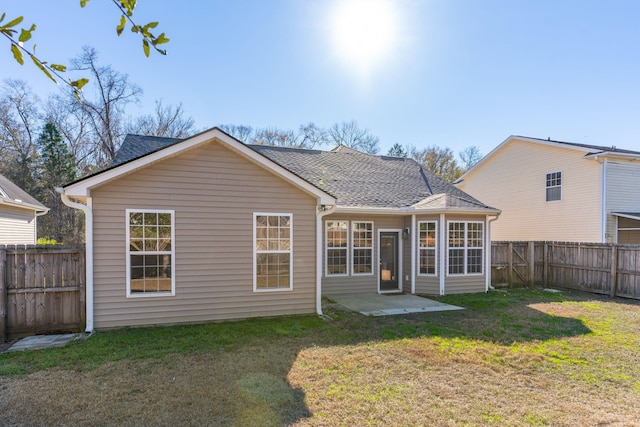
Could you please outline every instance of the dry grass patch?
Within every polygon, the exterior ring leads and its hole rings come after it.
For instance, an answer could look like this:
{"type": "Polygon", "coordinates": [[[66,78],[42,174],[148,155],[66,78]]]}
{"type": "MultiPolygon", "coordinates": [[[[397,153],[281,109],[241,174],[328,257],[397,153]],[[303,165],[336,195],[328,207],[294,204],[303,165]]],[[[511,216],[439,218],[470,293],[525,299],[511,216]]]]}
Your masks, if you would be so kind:
{"type": "Polygon", "coordinates": [[[183,327],[124,330],[102,333],[69,347],[38,352],[0,355],[0,425],[86,425],[357,426],[417,425],[468,426],[590,426],[594,425],[640,426],[640,307],[636,302],[577,293],[549,294],[534,289],[442,298],[445,302],[468,307],[462,311],[373,318],[351,313],[327,302],[326,310],[334,320],[326,322],[311,316],[183,327]]]}

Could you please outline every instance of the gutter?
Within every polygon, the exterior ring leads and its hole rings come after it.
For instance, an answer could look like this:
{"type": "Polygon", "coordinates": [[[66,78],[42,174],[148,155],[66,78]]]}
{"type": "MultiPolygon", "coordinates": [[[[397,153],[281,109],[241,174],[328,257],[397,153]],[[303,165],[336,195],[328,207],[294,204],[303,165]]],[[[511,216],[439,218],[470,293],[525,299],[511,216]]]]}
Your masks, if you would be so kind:
{"type": "Polygon", "coordinates": [[[439,214],[444,213],[448,214],[452,213],[461,214],[491,214],[498,215],[502,212],[497,209],[474,209],[454,208],[422,209],[413,207],[391,208],[359,207],[346,207],[344,206],[336,208],[336,212],[341,213],[374,214],[406,214],[439,214]]]}
{"type": "Polygon", "coordinates": [[[327,215],[334,213],[336,209],[336,205],[332,205],[328,207],[325,205],[321,205],[317,207],[316,220],[316,311],[319,316],[323,315],[322,311],[321,300],[322,296],[321,287],[323,265],[322,234],[323,230],[322,223],[322,218],[327,215]]]}
{"type": "Polygon", "coordinates": [[[85,281],[86,285],[86,323],[85,332],[92,333],[94,326],[94,295],[93,270],[94,266],[93,253],[93,227],[92,198],[87,196],[86,204],[72,201],[62,188],[56,188],[56,192],[60,194],[62,202],[69,207],[80,210],[85,214],[85,243],[86,265],[86,276],[85,281]]]}

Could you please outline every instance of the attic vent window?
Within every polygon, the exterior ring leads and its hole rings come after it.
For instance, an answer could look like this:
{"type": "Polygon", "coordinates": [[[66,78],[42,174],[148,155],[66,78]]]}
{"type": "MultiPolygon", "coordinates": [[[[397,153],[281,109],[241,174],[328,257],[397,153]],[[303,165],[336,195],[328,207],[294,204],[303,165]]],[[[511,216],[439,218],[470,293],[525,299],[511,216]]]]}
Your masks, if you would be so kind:
{"type": "Polygon", "coordinates": [[[562,172],[559,171],[546,174],[546,201],[557,201],[561,200],[562,172]]]}

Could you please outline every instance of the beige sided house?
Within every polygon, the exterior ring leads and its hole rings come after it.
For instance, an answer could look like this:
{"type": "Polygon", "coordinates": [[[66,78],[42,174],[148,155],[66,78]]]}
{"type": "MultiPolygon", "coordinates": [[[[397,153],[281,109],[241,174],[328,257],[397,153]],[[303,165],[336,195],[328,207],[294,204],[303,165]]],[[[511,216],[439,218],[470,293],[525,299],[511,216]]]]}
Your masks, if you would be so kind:
{"type": "Polygon", "coordinates": [[[215,128],[184,140],[128,135],[109,169],[59,188],[65,204],[85,211],[87,236],[87,330],[110,327],[209,321],[260,316],[321,313],[321,294],[367,292],[404,292],[428,294],[487,291],[489,285],[490,223],[499,213],[420,167],[413,159],[371,155],[345,148],[327,151],[246,145],[215,128]]]}
{"type": "Polygon", "coordinates": [[[0,245],[11,244],[36,244],[37,240],[37,217],[47,213],[50,210],[1,174],[0,177],[0,245]]]}
{"type": "Polygon", "coordinates": [[[640,152],[617,148],[539,139],[519,136],[510,136],[458,180],[454,185],[475,197],[493,206],[499,206],[503,213],[491,229],[493,240],[537,240],[583,242],[609,242],[625,244],[640,244],[640,152]]]}

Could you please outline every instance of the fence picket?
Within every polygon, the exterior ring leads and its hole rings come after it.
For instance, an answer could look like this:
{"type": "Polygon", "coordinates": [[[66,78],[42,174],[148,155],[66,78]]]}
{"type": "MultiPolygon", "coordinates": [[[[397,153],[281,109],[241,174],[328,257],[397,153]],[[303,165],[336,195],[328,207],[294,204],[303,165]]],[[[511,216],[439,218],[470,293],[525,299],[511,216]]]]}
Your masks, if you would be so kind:
{"type": "Polygon", "coordinates": [[[556,286],[615,296],[640,299],[640,245],[623,245],[603,243],[543,242],[492,242],[492,286],[505,286],[504,279],[508,280],[506,285],[510,286],[526,284],[541,284],[545,286],[556,286]],[[529,274],[528,281],[523,283],[524,279],[515,268],[523,265],[514,261],[514,256],[525,263],[529,274]],[[505,274],[502,270],[506,267],[510,270],[505,274]],[[528,252],[528,256],[523,257],[519,254],[528,252]],[[540,258],[539,251],[542,251],[541,261],[535,261],[540,258]],[[538,262],[541,268],[535,268],[538,262]]]}

